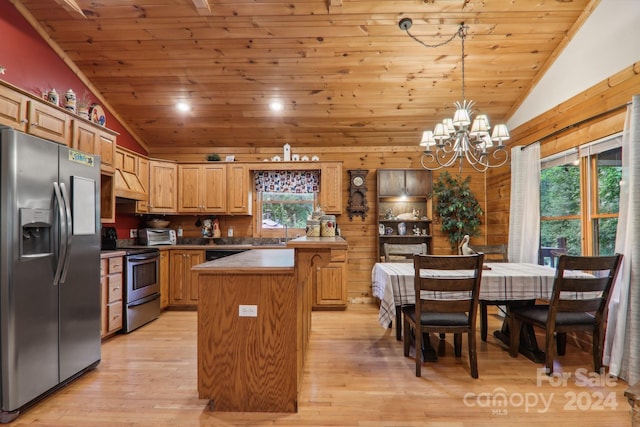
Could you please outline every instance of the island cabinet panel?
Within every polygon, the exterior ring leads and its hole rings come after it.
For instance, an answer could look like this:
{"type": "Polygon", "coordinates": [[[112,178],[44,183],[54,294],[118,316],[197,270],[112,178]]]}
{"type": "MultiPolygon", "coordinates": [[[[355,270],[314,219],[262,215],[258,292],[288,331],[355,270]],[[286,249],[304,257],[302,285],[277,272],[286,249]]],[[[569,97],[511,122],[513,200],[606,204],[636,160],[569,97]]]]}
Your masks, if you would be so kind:
{"type": "Polygon", "coordinates": [[[199,278],[198,332],[198,397],[211,400],[211,409],[219,411],[266,412],[296,412],[300,376],[298,372],[298,331],[300,325],[296,274],[263,270],[255,274],[239,273],[200,273],[199,278]]]}
{"type": "Polygon", "coordinates": [[[170,293],[169,289],[170,275],[170,250],[161,250],[159,256],[159,272],[160,294],[160,308],[164,309],[170,305],[170,293]]]}

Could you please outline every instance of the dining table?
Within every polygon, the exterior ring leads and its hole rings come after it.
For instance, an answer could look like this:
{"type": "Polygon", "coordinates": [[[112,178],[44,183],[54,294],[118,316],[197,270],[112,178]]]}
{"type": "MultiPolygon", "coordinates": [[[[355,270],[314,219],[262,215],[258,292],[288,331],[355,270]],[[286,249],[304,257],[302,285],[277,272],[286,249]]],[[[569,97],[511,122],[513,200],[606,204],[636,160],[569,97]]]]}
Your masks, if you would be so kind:
{"type": "MultiPolygon", "coordinates": [[[[479,294],[479,300],[504,303],[507,308],[507,317],[510,306],[532,304],[539,299],[547,300],[551,297],[556,270],[550,267],[529,263],[484,263],[479,294]]],[[[395,321],[399,332],[401,319],[399,311],[401,306],[414,304],[415,300],[413,263],[390,263],[380,262],[374,264],[372,271],[372,292],[380,301],[378,320],[381,326],[387,328],[395,321]]],[[[544,361],[544,354],[538,347],[532,327],[527,326],[527,330],[522,330],[520,353],[532,360],[539,363],[544,361]]],[[[494,336],[508,347],[509,339],[508,322],[505,318],[501,329],[494,332],[494,336]]],[[[453,277],[466,274],[464,271],[450,270],[438,270],[437,275],[449,275],[453,277]]],[[[450,299],[463,296],[452,292],[443,297],[450,299]]],[[[572,297],[583,298],[592,296],[577,292],[572,297]]],[[[421,271],[421,275],[432,274],[427,271],[421,271]]],[[[578,276],[588,273],[574,272],[578,276]]]]}

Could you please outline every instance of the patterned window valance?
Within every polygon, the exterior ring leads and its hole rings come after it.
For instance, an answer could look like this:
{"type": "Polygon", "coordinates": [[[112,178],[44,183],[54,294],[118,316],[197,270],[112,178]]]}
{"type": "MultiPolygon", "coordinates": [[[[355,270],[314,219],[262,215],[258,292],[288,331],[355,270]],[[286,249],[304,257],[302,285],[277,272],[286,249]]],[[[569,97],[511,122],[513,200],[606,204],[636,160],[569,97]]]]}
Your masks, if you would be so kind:
{"type": "Polygon", "coordinates": [[[319,184],[320,170],[294,171],[254,171],[255,185],[256,192],[302,193],[319,193],[319,184]]]}

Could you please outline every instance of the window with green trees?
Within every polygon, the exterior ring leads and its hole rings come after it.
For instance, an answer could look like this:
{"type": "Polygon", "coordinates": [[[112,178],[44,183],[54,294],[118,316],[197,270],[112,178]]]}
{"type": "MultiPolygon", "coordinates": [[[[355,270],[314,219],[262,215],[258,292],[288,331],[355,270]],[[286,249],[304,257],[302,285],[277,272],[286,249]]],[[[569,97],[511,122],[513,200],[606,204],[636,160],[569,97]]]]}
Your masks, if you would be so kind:
{"type": "MultiPolygon", "coordinates": [[[[619,204],[621,173],[622,175],[620,137],[615,137],[568,152],[542,162],[540,191],[541,235],[541,254],[565,252],[574,255],[608,255],[614,253],[619,204]]],[[[551,259],[544,258],[543,263],[552,265],[551,259]]]]}

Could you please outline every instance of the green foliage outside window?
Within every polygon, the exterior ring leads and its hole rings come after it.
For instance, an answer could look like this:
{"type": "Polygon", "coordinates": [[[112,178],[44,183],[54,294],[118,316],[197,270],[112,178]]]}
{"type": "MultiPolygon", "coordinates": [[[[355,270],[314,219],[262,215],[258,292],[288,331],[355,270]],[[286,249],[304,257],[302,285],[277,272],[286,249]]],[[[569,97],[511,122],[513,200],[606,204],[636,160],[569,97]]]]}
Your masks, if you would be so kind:
{"type": "Polygon", "coordinates": [[[314,199],[315,197],[313,193],[304,194],[296,193],[282,193],[262,192],[262,210],[263,228],[283,228],[285,224],[288,228],[305,228],[307,219],[311,217],[314,207],[314,199]]]}
{"type": "MultiPolygon", "coordinates": [[[[581,201],[580,186],[580,167],[568,164],[544,169],[541,171],[540,196],[541,230],[541,247],[558,247],[558,238],[565,238],[567,243],[567,253],[574,255],[582,255],[582,236],[580,219],[582,205],[586,206],[586,201],[581,201]]],[[[619,210],[620,182],[622,173],[621,162],[621,149],[617,148],[596,154],[597,189],[591,189],[598,194],[595,214],[617,214],[619,210]]],[[[593,245],[594,251],[593,255],[609,255],[614,253],[618,217],[612,218],[593,218],[592,223],[594,240],[593,245]]]]}
{"type": "Polygon", "coordinates": [[[543,220],[541,224],[541,247],[558,247],[558,238],[566,238],[567,252],[572,255],[581,255],[581,232],[579,216],[580,212],[580,170],[578,166],[564,165],[541,170],[540,193],[540,203],[541,217],[558,217],[575,216],[579,218],[573,219],[543,220]]]}

